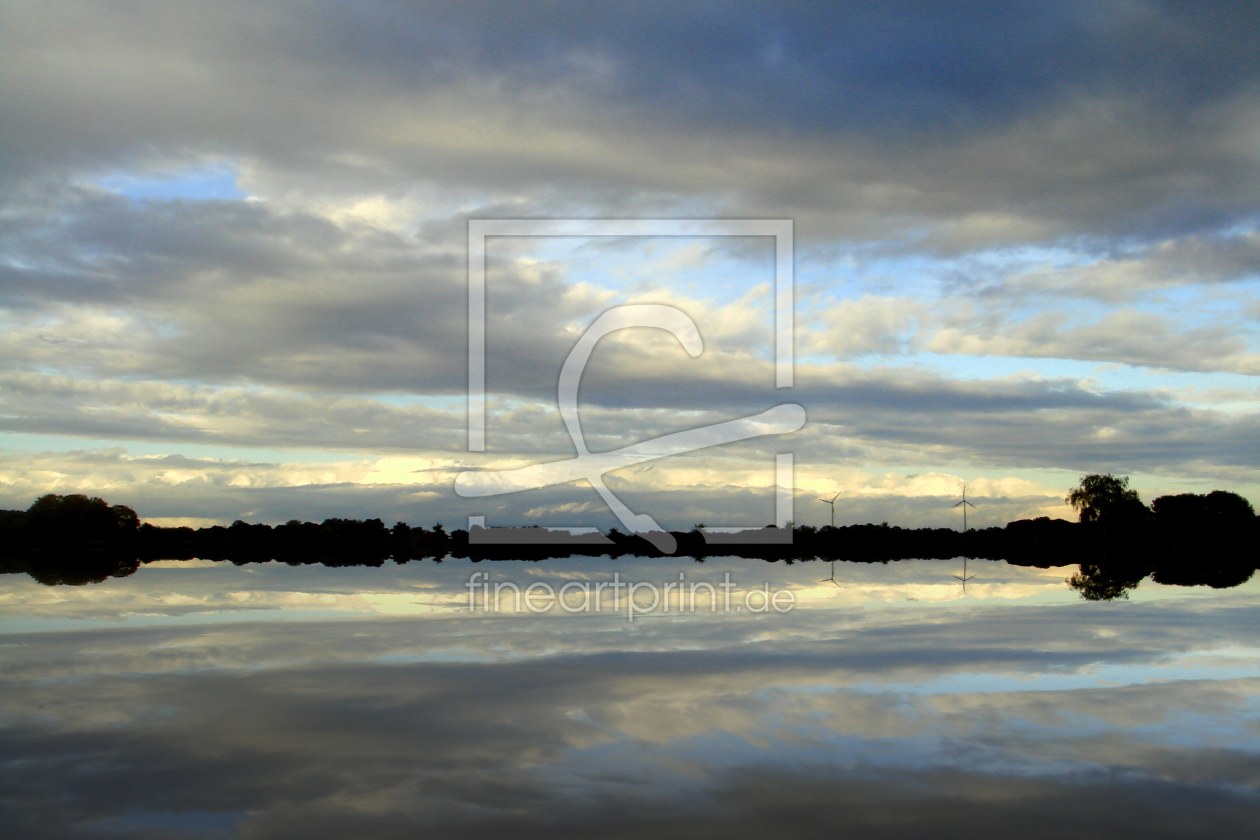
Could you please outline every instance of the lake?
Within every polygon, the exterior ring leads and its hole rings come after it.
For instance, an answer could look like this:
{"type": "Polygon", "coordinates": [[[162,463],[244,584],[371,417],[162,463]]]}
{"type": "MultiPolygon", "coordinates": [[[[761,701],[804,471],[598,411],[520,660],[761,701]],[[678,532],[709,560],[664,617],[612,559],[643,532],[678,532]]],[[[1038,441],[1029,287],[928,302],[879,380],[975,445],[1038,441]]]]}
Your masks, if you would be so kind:
{"type": "Polygon", "coordinates": [[[961,560],[845,563],[578,557],[540,562],[417,561],[374,567],[158,561],[129,576],[78,586],[44,586],[24,574],[0,577],[0,790],[10,837],[94,838],[735,837],[975,837],[1108,837],[1253,837],[1260,828],[1260,580],[1226,590],[1141,583],[1124,601],[1088,602],[1064,583],[1077,567],[1038,569],[972,559],[964,592],[961,560]],[[640,584],[633,621],[615,580],[640,584]]]}

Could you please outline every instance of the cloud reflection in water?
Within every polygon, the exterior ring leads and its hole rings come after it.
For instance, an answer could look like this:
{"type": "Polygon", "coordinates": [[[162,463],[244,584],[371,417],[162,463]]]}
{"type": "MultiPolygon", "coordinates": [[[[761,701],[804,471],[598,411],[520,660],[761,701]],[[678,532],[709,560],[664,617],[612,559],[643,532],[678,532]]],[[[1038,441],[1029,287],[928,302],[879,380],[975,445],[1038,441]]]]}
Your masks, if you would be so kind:
{"type": "Polygon", "coordinates": [[[1254,640],[1260,585],[1219,591],[1142,585],[1129,603],[1082,603],[1063,586],[1064,572],[984,564],[965,601],[932,602],[949,571],[944,563],[840,564],[838,584],[820,583],[817,564],[576,560],[541,564],[418,564],[380,569],[164,564],[94,587],[40,587],[25,579],[6,579],[0,701],[3,807],[18,837],[296,837],[533,836],[957,836],[1005,831],[1027,836],[1249,836],[1260,823],[1255,786],[1260,777],[1260,659],[1254,640]],[[608,578],[614,569],[643,581],[731,573],[743,585],[794,586],[802,606],[788,614],[660,616],[629,624],[617,616],[467,614],[464,583],[475,567],[518,582],[608,578]]]}

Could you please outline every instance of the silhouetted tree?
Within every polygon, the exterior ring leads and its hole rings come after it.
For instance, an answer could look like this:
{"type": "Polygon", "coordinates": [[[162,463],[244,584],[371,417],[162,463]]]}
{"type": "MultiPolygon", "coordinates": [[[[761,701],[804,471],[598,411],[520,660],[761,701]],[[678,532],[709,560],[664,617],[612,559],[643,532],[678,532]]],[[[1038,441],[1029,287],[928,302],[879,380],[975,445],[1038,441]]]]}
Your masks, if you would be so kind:
{"type": "Polygon", "coordinates": [[[140,521],[138,516],[135,511],[126,506],[120,505],[114,505],[110,507],[110,511],[114,519],[118,532],[122,535],[128,535],[136,533],[139,529],[140,525],[140,521]]]}
{"type": "Polygon", "coordinates": [[[1069,587],[1079,592],[1084,600],[1095,601],[1127,600],[1128,592],[1137,588],[1146,573],[1135,574],[1090,564],[1081,564],[1078,572],[1066,581],[1069,587]]]}
{"type": "Polygon", "coordinates": [[[1249,501],[1238,494],[1226,491],[1217,490],[1205,495],[1188,493],[1158,497],[1152,503],[1152,507],[1161,524],[1186,530],[1250,527],[1255,519],[1255,513],[1249,501]]]}
{"type": "Polygon", "coordinates": [[[78,586],[103,582],[107,579],[126,577],[135,573],[140,567],[139,559],[129,556],[121,556],[111,552],[88,552],[86,553],[64,554],[59,553],[43,557],[40,563],[29,566],[26,570],[30,576],[40,583],[49,586],[65,585],[78,586]]]}
{"type": "Polygon", "coordinates": [[[1243,566],[1255,567],[1257,524],[1252,505],[1238,494],[1218,490],[1205,495],[1187,493],[1159,497],[1152,502],[1158,542],[1153,548],[1157,555],[1193,560],[1194,566],[1231,568],[1225,579],[1236,579],[1243,566]]]}
{"type": "Polygon", "coordinates": [[[139,530],[139,518],[132,509],[121,505],[111,506],[102,499],[78,494],[67,495],[47,494],[36,500],[27,511],[30,528],[35,536],[63,540],[112,540],[133,535],[139,530]]]}
{"type": "Polygon", "coordinates": [[[1136,490],[1129,488],[1129,478],[1106,474],[1088,474],[1081,479],[1079,485],[1068,493],[1064,501],[1078,511],[1081,523],[1101,522],[1107,520],[1131,520],[1141,518],[1147,511],[1136,490]]]}

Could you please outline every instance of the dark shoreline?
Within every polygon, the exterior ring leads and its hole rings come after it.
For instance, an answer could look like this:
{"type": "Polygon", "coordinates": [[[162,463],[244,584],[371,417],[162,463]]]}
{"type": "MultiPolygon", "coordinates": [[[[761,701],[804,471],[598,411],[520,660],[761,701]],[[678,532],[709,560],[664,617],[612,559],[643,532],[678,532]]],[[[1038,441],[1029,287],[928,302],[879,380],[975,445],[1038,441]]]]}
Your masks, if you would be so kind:
{"type": "MultiPolygon", "coordinates": [[[[751,541],[708,544],[700,531],[671,532],[679,545],[674,555],[702,562],[710,558],[735,556],[777,562],[825,561],[884,562],[912,559],[977,558],[1041,568],[1077,565],[1081,571],[1069,582],[1089,600],[1113,600],[1149,576],[1163,584],[1232,587],[1247,581],[1257,568],[1258,525],[1201,532],[1147,522],[1124,526],[1041,518],[964,532],[947,529],[908,529],[882,524],[794,528],[790,544],[774,529],[750,530],[751,541]]],[[[575,557],[666,557],[644,538],[613,531],[601,537],[570,537],[565,531],[548,534],[561,542],[470,543],[467,531],[413,528],[401,523],[388,530],[380,520],[333,520],[318,524],[294,522],[276,527],[243,523],[199,529],[140,526],[133,531],[96,539],[8,529],[0,549],[0,573],[25,573],[41,583],[79,585],[132,574],[145,563],[161,559],[205,559],[243,564],[276,561],[293,565],[372,566],[416,560],[535,561],[575,557]]]]}
{"type": "Polygon", "coordinates": [[[699,524],[689,531],[635,535],[617,531],[578,534],[538,527],[459,530],[448,533],[440,523],[427,530],[399,522],[389,529],[380,519],[327,519],[320,523],[293,520],[278,526],[237,521],[230,526],[160,528],[141,521],[133,509],[83,495],[43,495],[25,511],[0,511],[0,573],[25,573],[46,585],[79,585],[132,574],[145,562],[199,558],[241,564],[276,561],[294,565],[365,566],[447,559],[537,561],[570,557],[689,557],[700,563],[711,557],[757,558],[772,562],[823,561],[887,562],[896,560],[974,558],[1042,568],[1077,565],[1080,571],[1067,582],[1087,600],[1115,600],[1149,576],[1162,584],[1236,587],[1253,576],[1260,557],[1260,521],[1248,500],[1228,491],[1158,497],[1148,508],[1128,486],[1128,478],[1091,474],[1066,499],[1080,512],[1081,522],[1041,517],[983,529],[905,528],[884,524],[750,529],[735,533],[708,533],[699,524]]]}

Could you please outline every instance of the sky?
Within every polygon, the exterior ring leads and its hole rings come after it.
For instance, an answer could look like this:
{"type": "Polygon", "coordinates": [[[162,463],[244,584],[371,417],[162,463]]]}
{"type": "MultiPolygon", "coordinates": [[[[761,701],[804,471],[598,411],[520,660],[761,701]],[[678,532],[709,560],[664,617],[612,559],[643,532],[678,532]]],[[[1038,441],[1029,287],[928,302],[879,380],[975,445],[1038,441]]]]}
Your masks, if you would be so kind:
{"type": "Polygon", "coordinates": [[[43,492],[98,494],[160,525],[362,517],[462,527],[476,514],[491,524],[618,525],[589,484],[568,484],[488,499],[462,499],[452,489],[460,471],[522,467],[575,455],[555,402],[559,370],[573,344],[604,310],[626,303],[670,304],[693,318],[705,347],[695,359],[661,331],[628,329],[601,340],[582,379],[579,404],[587,444],[599,452],[797,402],[809,417],[803,429],[620,469],[606,483],[631,508],[673,528],[772,522],[775,454],[794,455],[795,522],[823,525],[836,495],[836,521],[958,526],[952,505],[965,481],[975,527],[1036,515],[1071,517],[1062,497],[1085,472],[1127,474],[1146,500],[1168,492],[1236,491],[1260,504],[1260,359],[1256,333],[1260,312],[1260,9],[1249,3],[1086,2],[901,4],[856,8],[807,3],[78,3],[38,4],[0,1],[0,507],[25,508],[43,492]],[[795,386],[774,388],[774,241],[761,237],[497,237],[486,244],[486,452],[468,451],[467,231],[469,219],[791,219],[794,228],[795,386]]]}

